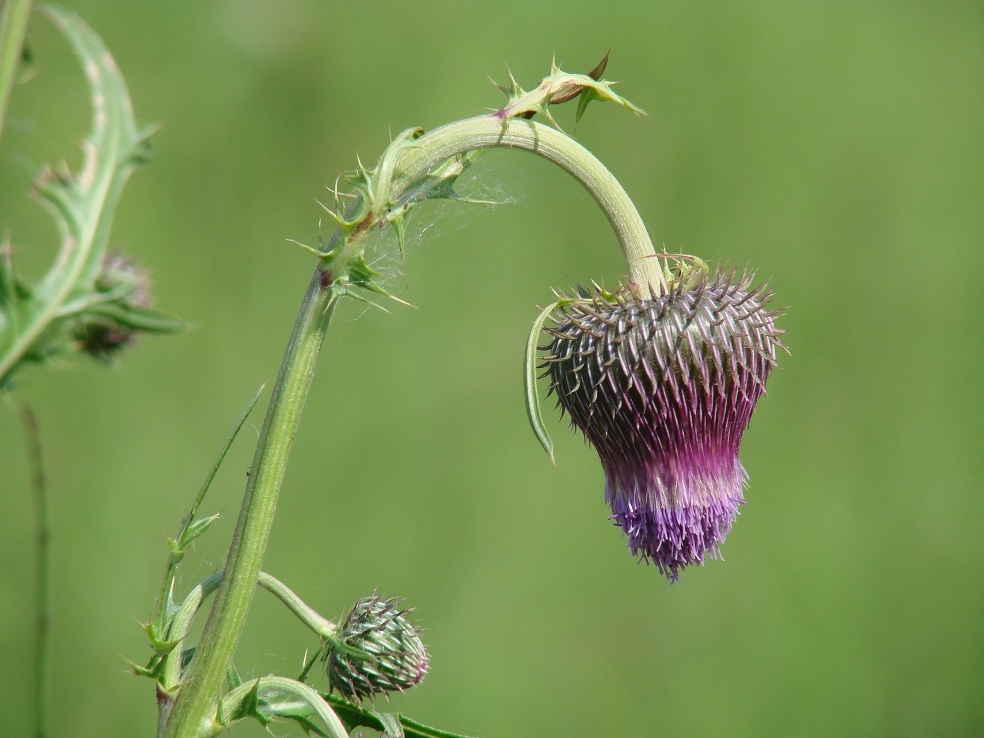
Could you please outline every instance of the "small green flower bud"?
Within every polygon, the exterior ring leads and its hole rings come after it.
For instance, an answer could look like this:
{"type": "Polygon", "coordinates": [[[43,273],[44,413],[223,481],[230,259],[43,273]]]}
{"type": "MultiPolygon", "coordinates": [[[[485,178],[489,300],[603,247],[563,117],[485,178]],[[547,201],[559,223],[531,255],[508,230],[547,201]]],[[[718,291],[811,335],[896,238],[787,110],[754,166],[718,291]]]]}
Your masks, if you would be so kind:
{"type": "Polygon", "coordinates": [[[376,595],[359,601],[347,616],[338,634],[330,639],[326,656],[326,669],[332,688],[347,698],[357,701],[383,693],[405,690],[420,683],[427,672],[429,661],[422,641],[414,624],[405,618],[410,610],[399,610],[395,599],[384,600],[376,595]]]}

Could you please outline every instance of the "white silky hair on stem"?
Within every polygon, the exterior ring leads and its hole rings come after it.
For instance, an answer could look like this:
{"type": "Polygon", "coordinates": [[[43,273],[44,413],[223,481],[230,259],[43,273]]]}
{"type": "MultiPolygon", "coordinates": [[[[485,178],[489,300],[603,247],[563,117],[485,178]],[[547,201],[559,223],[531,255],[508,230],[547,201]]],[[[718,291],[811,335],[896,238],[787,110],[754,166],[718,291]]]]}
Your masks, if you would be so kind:
{"type": "MultiPolygon", "coordinates": [[[[455,183],[454,190],[458,199],[429,200],[417,203],[410,208],[405,220],[402,252],[396,228],[390,224],[374,229],[365,239],[365,257],[370,267],[378,273],[374,281],[386,289],[405,296],[411,290],[413,269],[409,262],[425,245],[472,225],[481,212],[495,210],[500,206],[514,204],[516,200],[496,172],[498,168],[492,156],[487,163],[484,155],[478,157],[455,183]]],[[[358,319],[375,305],[388,310],[392,301],[372,296],[372,304],[348,300],[342,312],[336,316],[336,320],[346,322],[358,319]]],[[[327,218],[321,223],[322,229],[301,243],[317,243],[322,249],[335,225],[327,218]]],[[[444,242],[448,246],[455,249],[455,243],[444,242]]]]}

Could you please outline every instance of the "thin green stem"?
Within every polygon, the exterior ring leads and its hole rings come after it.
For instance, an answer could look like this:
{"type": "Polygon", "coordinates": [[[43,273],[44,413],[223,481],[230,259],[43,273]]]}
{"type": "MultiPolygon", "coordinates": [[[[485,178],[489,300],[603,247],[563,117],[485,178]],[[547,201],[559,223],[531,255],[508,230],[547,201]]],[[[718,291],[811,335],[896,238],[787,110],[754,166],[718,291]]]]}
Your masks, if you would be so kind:
{"type": "Polygon", "coordinates": [[[313,667],[324,655],[324,649],[320,649],[309,656],[306,661],[297,680],[303,683],[306,683],[307,676],[313,667]]]}
{"type": "Polygon", "coordinates": [[[32,4],[32,0],[0,0],[0,137],[3,130],[10,98],[18,70],[32,4]]]}
{"type": "Polygon", "coordinates": [[[279,579],[261,571],[258,576],[257,584],[275,596],[297,616],[302,622],[322,639],[327,639],[331,637],[337,632],[338,628],[336,624],[322,616],[307,604],[279,579]]]}
{"type": "Polygon", "coordinates": [[[187,540],[191,527],[197,520],[198,511],[207,493],[236,437],[248,418],[265,386],[265,382],[253,396],[240,416],[212,466],[190,509],[184,519],[180,531],[171,543],[172,547],[162,584],[155,621],[158,635],[162,634],[171,604],[171,595],[177,567],[187,551],[187,540]]]}
{"type": "Polygon", "coordinates": [[[36,738],[43,738],[47,735],[46,712],[46,698],[48,677],[51,594],[50,587],[50,507],[47,492],[47,485],[43,462],[42,445],[39,429],[35,415],[27,404],[20,404],[19,413],[27,441],[27,453],[31,476],[31,486],[35,503],[36,545],[36,617],[34,710],[36,738]]]}

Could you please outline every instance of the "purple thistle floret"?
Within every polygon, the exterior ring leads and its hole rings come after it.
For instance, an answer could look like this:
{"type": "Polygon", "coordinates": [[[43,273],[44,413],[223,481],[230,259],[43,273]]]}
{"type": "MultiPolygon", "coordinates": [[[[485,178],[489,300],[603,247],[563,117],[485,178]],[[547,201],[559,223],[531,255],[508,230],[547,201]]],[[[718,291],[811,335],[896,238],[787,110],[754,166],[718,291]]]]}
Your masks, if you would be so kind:
{"type": "Polygon", "coordinates": [[[557,311],[555,329],[546,329],[553,339],[544,358],[559,405],[598,451],[606,476],[606,498],[613,512],[611,519],[623,530],[632,553],[653,564],[673,582],[685,566],[704,563],[705,557],[720,558],[720,548],[743,502],[742,489],[747,477],[738,457],[740,440],[776,361],[776,352],[782,345],[773,319],[778,312],[765,310],[770,294],[764,284],[750,291],[751,276],[730,271],[700,278],[686,288],[678,283],[662,296],[640,295],[628,288],[613,295],[595,291],[557,311]]]}

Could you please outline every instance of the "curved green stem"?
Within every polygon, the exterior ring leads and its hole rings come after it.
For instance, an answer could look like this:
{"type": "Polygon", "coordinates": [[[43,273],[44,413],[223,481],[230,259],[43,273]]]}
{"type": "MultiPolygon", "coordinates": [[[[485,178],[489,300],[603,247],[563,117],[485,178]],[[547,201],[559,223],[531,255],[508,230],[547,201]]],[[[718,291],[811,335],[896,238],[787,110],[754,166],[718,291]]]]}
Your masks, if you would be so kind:
{"type": "MultiPolygon", "coordinates": [[[[223,572],[219,571],[202,581],[187,594],[175,613],[167,638],[175,644],[175,651],[169,653],[159,683],[164,692],[170,693],[181,685],[181,642],[187,635],[193,619],[206,597],[216,591],[223,580],[223,572]]],[[[169,702],[164,702],[165,708],[158,734],[163,735],[172,707],[169,702]]]]}
{"type": "Polygon", "coordinates": [[[275,596],[297,616],[304,624],[321,638],[325,640],[332,637],[339,628],[336,624],[322,616],[307,604],[280,580],[267,573],[260,571],[257,584],[275,596]]]}
{"type": "Polygon", "coordinates": [[[588,190],[608,219],[617,236],[627,262],[631,279],[646,291],[651,286],[660,294],[666,290],[666,282],[646,227],[637,209],[621,185],[606,167],[589,151],[566,134],[529,120],[515,119],[502,120],[494,113],[451,123],[425,134],[403,150],[398,177],[394,181],[394,190],[407,188],[445,160],[475,150],[499,147],[524,149],[550,160],[572,175],[588,190]]]}

